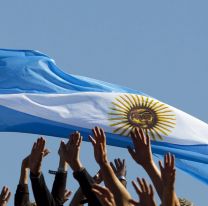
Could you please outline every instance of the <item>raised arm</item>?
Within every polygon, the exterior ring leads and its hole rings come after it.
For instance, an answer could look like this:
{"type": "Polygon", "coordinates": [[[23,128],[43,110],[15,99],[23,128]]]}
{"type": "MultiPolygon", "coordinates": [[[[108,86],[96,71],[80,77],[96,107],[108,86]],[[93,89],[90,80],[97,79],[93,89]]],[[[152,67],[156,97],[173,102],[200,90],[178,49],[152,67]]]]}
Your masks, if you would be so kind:
{"type": "Polygon", "coordinates": [[[123,205],[128,205],[131,198],[130,194],[128,192],[121,182],[119,181],[110,165],[110,164],[107,158],[106,139],[106,137],[103,129],[99,128],[100,127],[96,127],[91,131],[93,131],[94,137],[90,136],[89,137],[94,149],[94,154],[96,162],[99,164],[104,182],[107,188],[111,189],[110,190],[114,195],[116,203],[116,205],[122,206],[123,205]]]}
{"type": "MultiPolygon", "coordinates": [[[[82,203],[87,201],[87,200],[82,191],[81,188],[78,188],[78,189],[74,195],[70,204],[70,206],[83,206],[83,204],[82,203]]],[[[100,184],[102,182],[102,178],[101,173],[99,170],[96,175],[93,178],[95,182],[95,183],[100,184]]]]}
{"type": "Polygon", "coordinates": [[[73,171],[73,174],[75,178],[79,183],[83,193],[86,197],[87,198],[90,205],[102,206],[99,200],[96,196],[92,190],[92,185],[94,182],[93,178],[91,177],[87,171],[83,166],[80,160],[80,148],[82,141],[82,137],[81,137],[79,132],[77,132],[72,134],[71,134],[70,138],[67,144],[66,145],[63,141],[62,143],[64,150],[63,148],[64,158],[65,160],[69,165],[73,171]]]}
{"type": "MultiPolygon", "coordinates": [[[[150,138],[148,135],[144,135],[143,131],[140,129],[136,128],[134,132],[131,132],[131,136],[133,144],[134,144],[134,148],[129,147],[128,150],[133,159],[140,165],[143,167],[151,179],[162,202],[163,192],[163,186],[160,172],[153,159],[152,154],[151,147],[150,138]]],[[[175,193],[174,197],[175,205],[176,206],[180,205],[177,197],[175,193]]]]}
{"type": "Polygon", "coordinates": [[[161,175],[163,187],[162,204],[162,206],[166,206],[166,205],[170,206],[174,206],[175,205],[174,200],[174,196],[175,192],[174,191],[175,175],[176,171],[174,167],[174,156],[168,153],[164,157],[164,166],[163,166],[161,161],[159,161],[160,171],[161,169],[161,175]]]}
{"type": "Polygon", "coordinates": [[[24,159],[23,159],[21,167],[21,172],[20,176],[19,183],[16,190],[15,197],[14,205],[17,206],[23,206],[29,204],[30,204],[29,197],[28,185],[29,167],[29,156],[28,156],[24,159]]]}
{"type": "Polygon", "coordinates": [[[67,173],[68,165],[64,158],[63,153],[63,145],[61,142],[60,145],[58,152],[59,156],[59,163],[58,170],[55,175],[55,178],[52,189],[52,194],[55,201],[57,205],[63,205],[66,200],[71,195],[71,191],[67,191],[66,193],[66,189],[67,173]]]}
{"type": "Polygon", "coordinates": [[[51,206],[55,206],[56,204],[53,198],[53,197],[48,189],[46,184],[41,170],[42,160],[46,151],[48,151],[45,147],[45,140],[41,137],[42,138],[38,138],[36,142],[34,143],[30,156],[29,160],[30,176],[33,192],[35,200],[37,205],[51,206]]]}

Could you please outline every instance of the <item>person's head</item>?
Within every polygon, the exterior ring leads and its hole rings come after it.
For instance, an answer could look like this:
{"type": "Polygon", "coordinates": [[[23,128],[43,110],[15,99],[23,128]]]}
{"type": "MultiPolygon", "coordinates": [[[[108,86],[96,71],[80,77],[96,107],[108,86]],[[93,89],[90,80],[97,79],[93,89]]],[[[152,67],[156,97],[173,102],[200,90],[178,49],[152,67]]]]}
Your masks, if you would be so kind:
{"type": "Polygon", "coordinates": [[[184,198],[179,198],[180,205],[183,206],[194,206],[194,204],[184,198]]]}

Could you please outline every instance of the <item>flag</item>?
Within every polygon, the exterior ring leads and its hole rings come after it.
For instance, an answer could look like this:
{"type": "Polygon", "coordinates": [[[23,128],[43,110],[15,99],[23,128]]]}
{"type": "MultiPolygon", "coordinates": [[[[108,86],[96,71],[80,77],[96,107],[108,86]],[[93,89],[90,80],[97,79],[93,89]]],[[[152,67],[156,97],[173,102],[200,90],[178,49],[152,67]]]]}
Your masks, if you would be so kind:
{"type": "Polygon", "coordinates": [[[39,134],[60,137],[67,137],[70,132],[79,131],[87,142],[92,127],[97,126],[103,127],[107,134],[107,144],[114,146],[126,148],[128,146],[132,145],[130,133],[134,128],[138,127],[151,137],[152,148],[154,155],[163,155],[168,152],[175,154],[177,166],[188,173],[206,183],[208,183],[208,172],[207,168],[208,158],[208,125],[204,122],[188,114],[139,91],[93,79],[86,77],[68,74],[60,70],[52,59],[46,55],[36,51],[28,50],[14,50],[0,49],[0,56],[0,131],[5,132],[17,132],[39,134]]]}

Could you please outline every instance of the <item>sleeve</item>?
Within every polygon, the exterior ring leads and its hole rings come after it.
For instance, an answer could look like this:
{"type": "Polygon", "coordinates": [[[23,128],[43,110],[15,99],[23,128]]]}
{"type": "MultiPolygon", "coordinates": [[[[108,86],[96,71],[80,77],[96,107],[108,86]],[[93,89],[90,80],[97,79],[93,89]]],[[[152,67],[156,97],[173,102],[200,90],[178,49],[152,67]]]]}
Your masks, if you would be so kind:
{"type": "Polygon", "coordinates": [[[35,200],[37,205],[51,206],[55,206],[56,205],[52,195],[51,194],[47,187],[45,182],[44,177],[42,174],[38,176],[36,176],[31,173],[30,172],[30,176],[32,187],[33,192],[35,200]]]}
{"type": "Polygon", "coordinates": [[[67,172],[56,172],[55,178],[52,189],[52,194],[53,198],[57,205],[63,205],[64,203],[64,197],[66,186],[67,176],[67,172]]]}
{"type": "Polygon", "coordinates": [[[92,205],[101,206],[101,204],[99,200],[93,192],[92,189],[92,185],[94,182],[93,178],[90,176],[86,169],[82,169],[84,170],[78,171],[73,173],[74,178],[78,181],[83,193],[88,200],[89,205],[92,205]]]}
{"type": "Polygon", "coordinates": [[[17,187],[15,195],[14,205],[17,206],[23,206],[28,205],[30,204],[29,197],[28,185],[26,184],[19,184],[17,187]]]}

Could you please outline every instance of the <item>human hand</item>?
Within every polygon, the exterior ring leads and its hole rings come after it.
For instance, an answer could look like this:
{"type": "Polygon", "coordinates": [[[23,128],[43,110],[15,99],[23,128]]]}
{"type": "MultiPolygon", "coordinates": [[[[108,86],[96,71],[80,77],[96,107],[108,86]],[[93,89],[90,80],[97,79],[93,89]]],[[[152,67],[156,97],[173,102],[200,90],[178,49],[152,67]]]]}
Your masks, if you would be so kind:
{"type": "MultiPolygon", "coordinates": [[[[22,169],[29,169],[29,167],[30,155],[29,155],[23,159],[22,162],[22,169]]],[[[44,157],[48,155],[50,153],[48,149],[44,149],[43,153],[44,151],[43,157],[44,157]]]]}
{"type": "Polygon", "coordinates": [[[164,156],[164,168],[162,165],[162,161],[159,161],[159,164],[161,172],[161,176],[163,184],[164,185],[166,186],[164,187],[174,188],[174,186],[176,170],[174,167],[175,163],[175,160],[174,155],[173,155],[169,153],[164,156]]]}
{"type": "Polygon", "coordinates": [[[100,165],[104,164],[108,162],[107,158],[106,141],[106,137],[103,129],[98,127],[94,127],[96,128],[92,129],[94,137],[94,138],[91,136],[89,136],[89,140],[90,140],[93,146],[94,150],[94,154],[96,162],[100,165]]]}
{"type": "Polygon", "coordinates": [[[93,178],[96,184],[100,184],[103,180],[101,172],[101,170],[99,170],[95,176],[93,178]]]}
{"type": "Polygon", "coordinates": [[[64,147],[62,143],[63,141],[64,143],[63,139],[60,143],[60,145],[58,151],[58,152],[60,159],[64,159],[64,147]]]}
{"type": "Polygon", "coordinates": [[[154,200],[154,194],[153,189],[151,185],[148,186],[146,180],[142,178],[143,179],[137,178],[137,183],[138,181],[139,187],[134,180],[133,182],[132,180],[132,184],[134,188],[140,199],[140,201],[139,202],[134,200],[129,201],[134,205],[137,206],[156,206],[156,204],[154,200]]]}
{"type": "Polygon", "coordinates": [[[113,164],[113,162],[110,162],[110,164],[114,172],[118,178],[122,176],[126,177],[126,172],[127,174],[126,167],[125,159],[122,160],[122,162],[120,158],[117,159],[114,159],[114,163],[116,164],[113,164]]]}
{"type": "Polygon", "coordinates": [[[8,187],[4,186],[1,192],[0,197],[0,206],[6,206],[8,203],[11,196],[11,193],[8,187]]]}
{"type": "MultiPolygon", "coordinates": [[[[37,139],[37,142],[34,143],[33,146],[31,153],[29,156],[29,165],[28,163],[30,171],[35,175],[40,175],[41,171],[41,165],[43,157],[47,155],[49,152],[45,147],[45,141],[42,137],[37,139]]],[[[27,163],[27,160],[26,161],[27,163]]]]}
{"type": "Polygon", "coordinates": [[[64,200],[63,204],[68,201],[70,196],[71,196],[72,192],[69,190],[65,189],[64,200]]]}
{"type": "Polygon", "coordinates": [[[145,168],[150,165],[153,161],[151,147],[150,142],[150,138],[147,134],[145,137],[143,130],[142,132],[142,129],[135,128],[135,131],[133,132],[131,132],[131,138],[133,142],[134,146],[134,149],[133,149],[130,147],[128,147],[128,150],[133,159],[139,164],[143,167],[145,168]]]}
{"type": "Polygon", "coordinates": [[[71,134],[69,140],[67,144],[65,144],[62,140],[61,144],[63,155],[63,157],[65,160],[69,165],[72,169],[74,171],[78,171],[83,167],[80,160],[80,149],[82,141],[82,137],[81,137],[79,132],[74,132],[76,133],[71,134]]]}
{"type": "Polygon", "coordinates": [[[61,143],[63,142],[64,143],[63,139],[60,143],[59,149],[58,152],[60,158],[59,163],[59,171],[61,169],[63,171],[67,171],[68,165],[64,158],[64,144],[61,143]]]}
{"type": "Polygon", "coordinates": [[[96,195],[100,201],[103,206],[116,206],[113,194],[112,194],[108,188],[100,186],[101,185],[95,184],[92,186],[92,190],[96,195]]]}
{"type": "Polygon", "coordinates": [[[29,168],[29,161],[30,155],[29,155],[23,159],[22,162],[22,168],[26,169],[29,168]]]}

